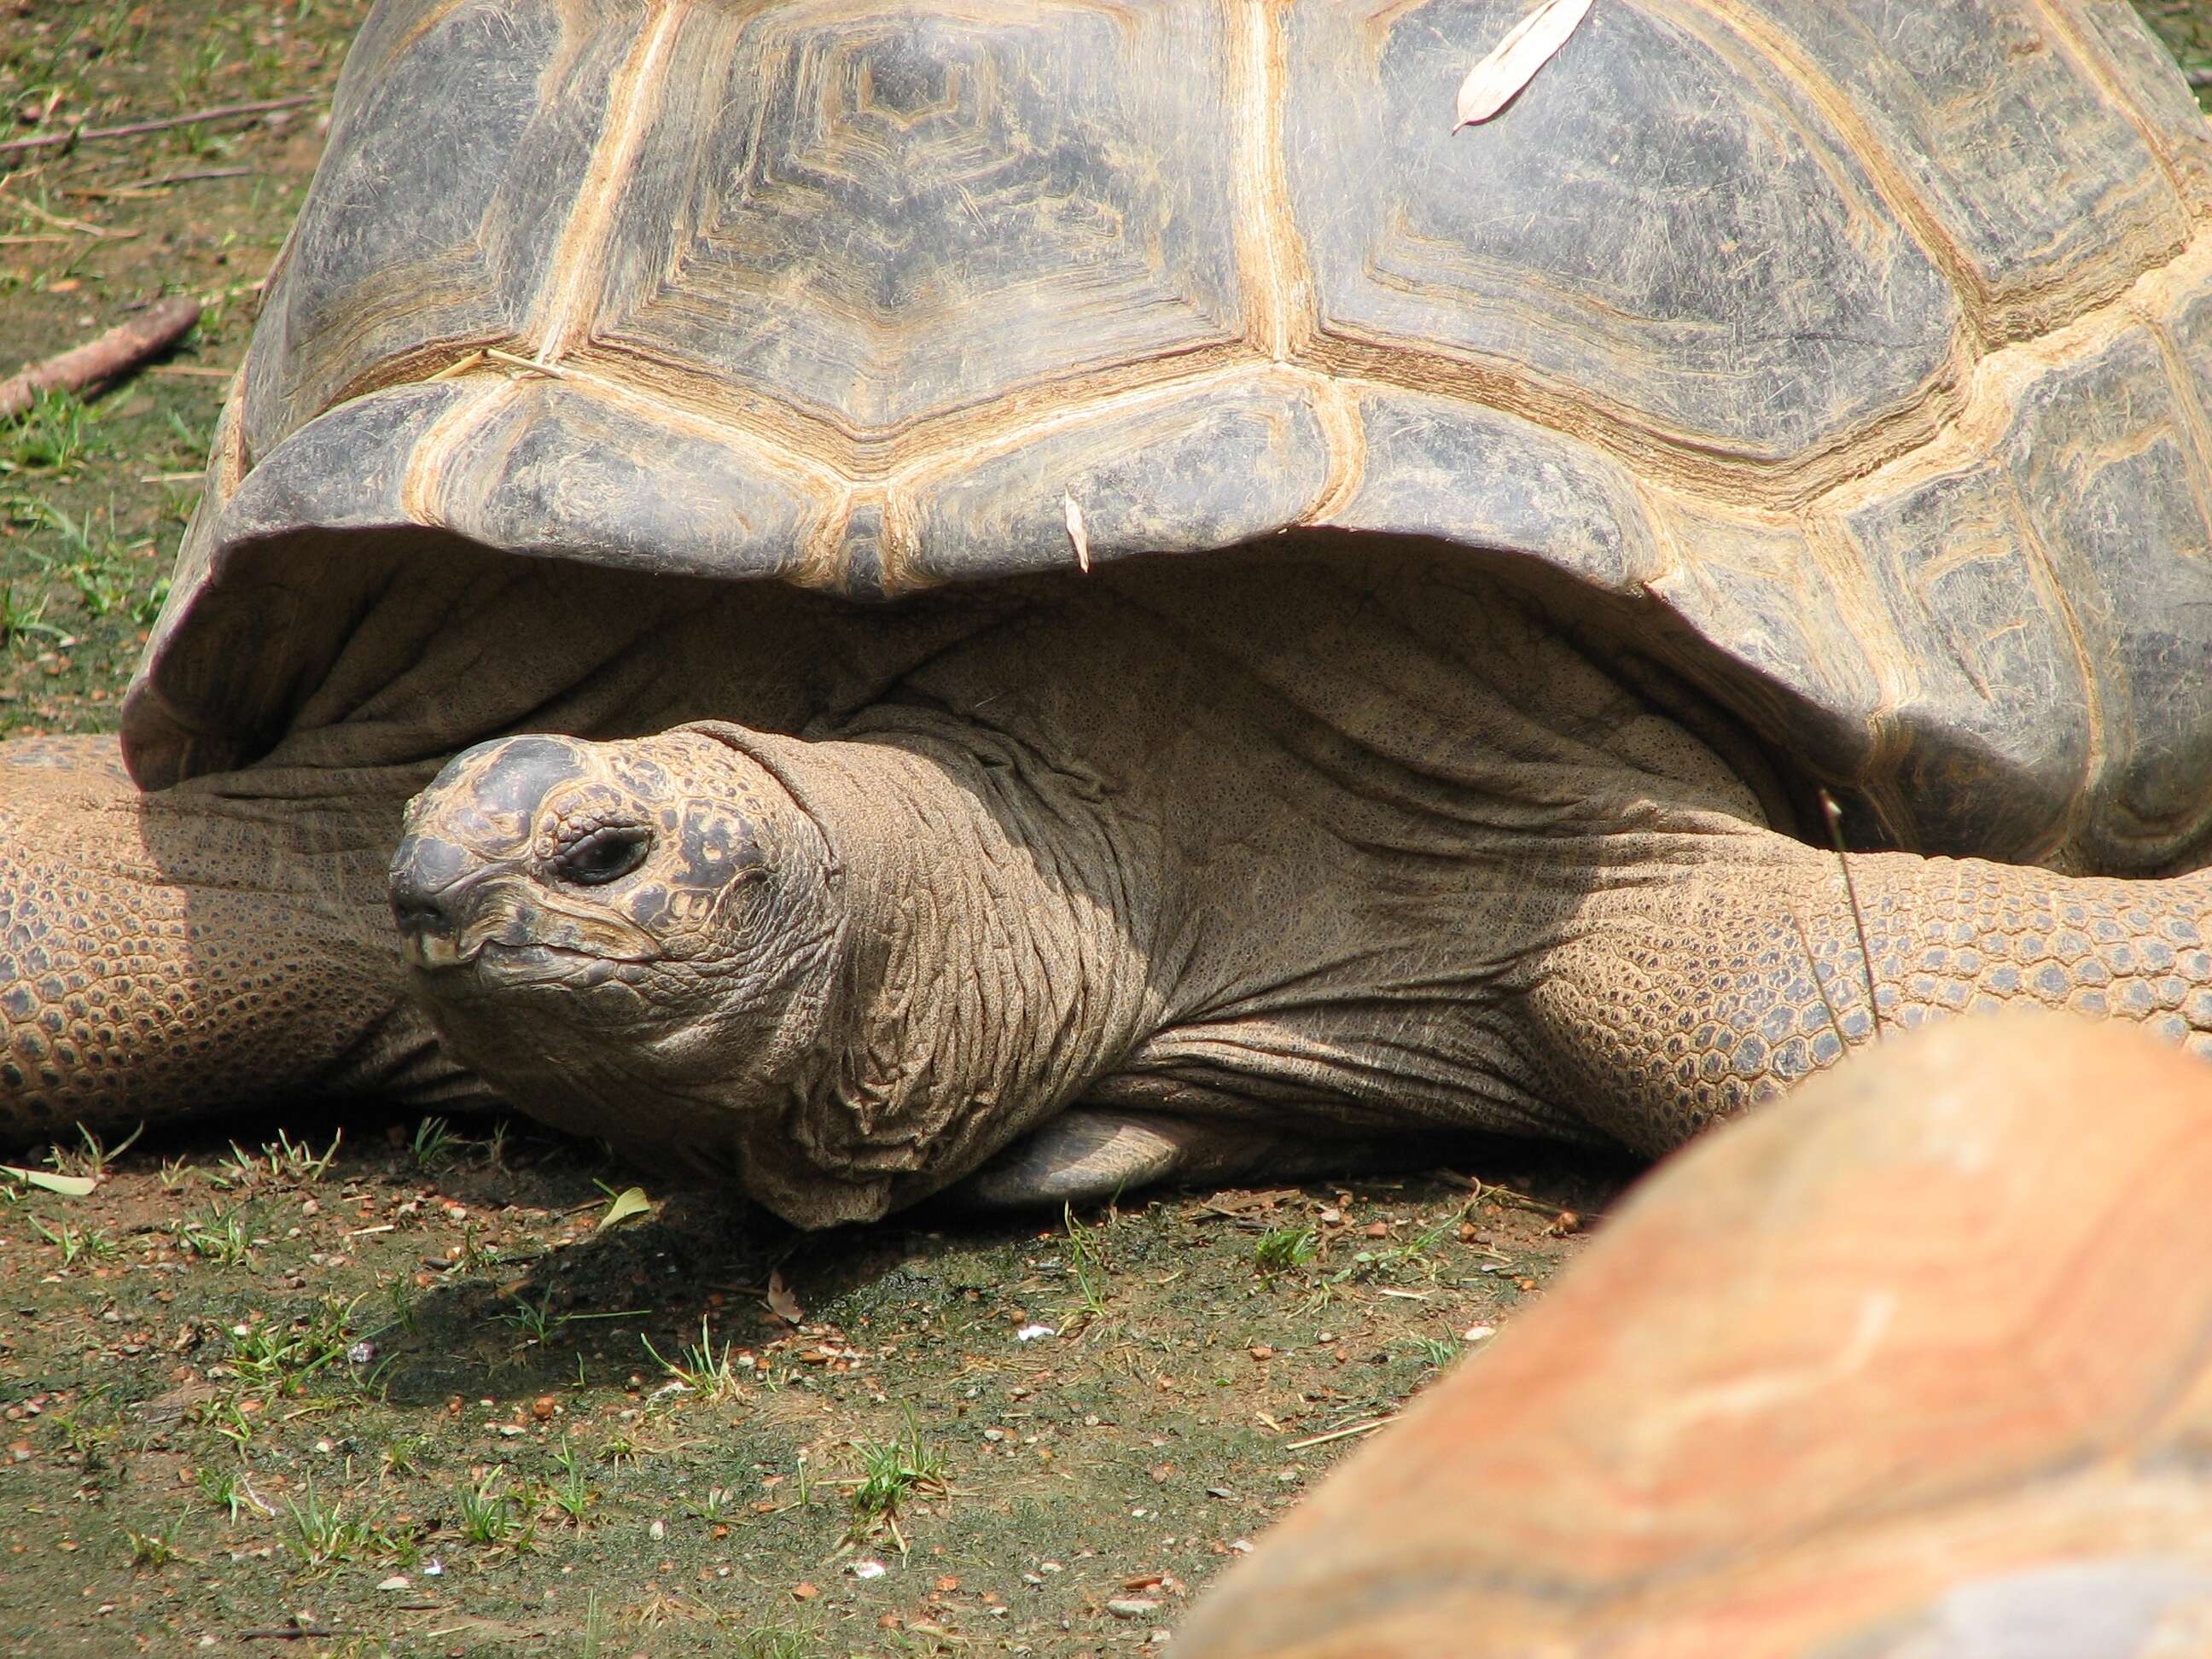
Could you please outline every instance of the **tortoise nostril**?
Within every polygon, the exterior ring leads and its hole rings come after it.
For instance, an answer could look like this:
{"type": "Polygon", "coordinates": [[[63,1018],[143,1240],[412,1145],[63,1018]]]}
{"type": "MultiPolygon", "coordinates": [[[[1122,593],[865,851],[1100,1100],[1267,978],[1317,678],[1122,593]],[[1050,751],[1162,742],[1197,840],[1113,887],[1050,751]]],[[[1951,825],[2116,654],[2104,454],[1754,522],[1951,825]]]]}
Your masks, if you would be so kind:
{"type": "Polygon", "coordinates": [[[448,931],[452,924],[451,901],[463,887],[476,862],[465,849],[435,836],[410,836],[402,841],[388,872],[387,890],[394,921],[402,931],[410,933],[448,931]]]}
{"type": "Polygon", "coordinates": [[[395,922],[401,931],[410,933],[431,931],[443,927],[446,919],[444,914],[436,904],[412,897],[404,898],[395,896],[391,904],[395,922]]]}

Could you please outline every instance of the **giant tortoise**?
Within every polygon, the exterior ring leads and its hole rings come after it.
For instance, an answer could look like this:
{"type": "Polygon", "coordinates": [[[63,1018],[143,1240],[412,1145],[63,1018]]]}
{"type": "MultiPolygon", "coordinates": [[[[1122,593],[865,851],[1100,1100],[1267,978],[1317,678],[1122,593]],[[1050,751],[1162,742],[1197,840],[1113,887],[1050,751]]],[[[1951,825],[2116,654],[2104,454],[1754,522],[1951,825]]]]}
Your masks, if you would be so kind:
{"type": "Polygon", "coordinates": [[[1664,1165],[1547,1297],[1317,1490],[1204,1601],[1174,1648],[1194,1659],[1464,1659],[1504,1655],[1616,1659],[2174,1659],[2212,1652],[2212,1275],[2202,1212],[2212,1181],[2212,1072],[2122,1030],[2046,1014],[1952,1023],[1864,1056],[1664,1165]]]}
{"type": "Polygon", "coordinates": [[[386,0],[351,51],[319,173],[273,276],[118,741],[32,739],[0,750],[0,1120],[19,1132],[368,1090],[426,1103],[483,1096],[734,1184],[801,1224],[868,1218],[955,1184],[984,1202],[1081,1197],[1163,1176],[1310,1169],[1429,1126],[1664,1149],[1897,1024],[2017,1000],[2112,1013],[2212,1047],[2212,142],[2180,79],[2119,0],[1604,0],[1497,120],[1453,132],[1454,91],[1523,0],[743,5],[561,0],[386,0]],[[1869,958],[1817,801],[1838,797],[1869,958]]]}

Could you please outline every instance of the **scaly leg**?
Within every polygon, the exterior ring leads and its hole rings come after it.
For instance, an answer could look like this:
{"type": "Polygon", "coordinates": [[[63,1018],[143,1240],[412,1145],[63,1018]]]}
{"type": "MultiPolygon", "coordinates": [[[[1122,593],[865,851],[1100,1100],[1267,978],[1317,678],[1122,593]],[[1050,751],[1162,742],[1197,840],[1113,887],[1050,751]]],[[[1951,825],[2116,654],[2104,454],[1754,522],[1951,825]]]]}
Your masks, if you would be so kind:
{"type": "Polygon", "coordinates": [[[0,744],[0,1138],[57,1133],[76,1121],[96,1127],[164,1120],[307,1094],[376,1091],[434,1101],[482,1091],[440,1054],[425,1023],[404,1003],[382,880],[402,802],[417,776],[241,773],[144,795],[127,778],[113,738],[46,738],[0,744]]]}
{"type": "MultiPolygon", "coordinates": [[[[1872,1040],[1864,963],[1837,856],[1765,831],[1741,828],[1733,832],[1641,836],[1633,854],[1597,866],[1632,878],[1595,887],[1566,921],[1562,940],[1539,960],[1528,1005],[1558,1068],[1544,1091],[1620,1140],[1655,1153],[1872,1040]]],[[[2036,868],[1897,854],[1866,854],[1848,860],[1864,920],[1881,1024],[1902,1029],[1939,1016],[2035,1005],[2134,1020],[2203,1056],[2212,1048],[2212,872],[2160,881],[2064,877],[2036,868]]]]}

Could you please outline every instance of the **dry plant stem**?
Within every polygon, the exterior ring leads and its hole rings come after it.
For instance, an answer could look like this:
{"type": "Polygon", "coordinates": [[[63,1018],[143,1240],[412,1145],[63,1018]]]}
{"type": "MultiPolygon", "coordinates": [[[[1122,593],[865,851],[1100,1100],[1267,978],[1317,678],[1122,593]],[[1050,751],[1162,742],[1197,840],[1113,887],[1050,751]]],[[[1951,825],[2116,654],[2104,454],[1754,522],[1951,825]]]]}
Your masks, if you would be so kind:
{"type": "MultiPolygon", "coordinates": [[[[1870,1021],[1871,1040],[1879,1042],[1882,1033],[1874,972],[1863,911],[1842,835],[1840,807],[1824,787],[1818,797],[1833,843],[1852,915],[1860,951],[1870,1021]]],[[[1823,985],[1820,995],[1832,1021],[1836,1012],[1823,985]]],[[[1839,1039],[1844,1036],[1839,1022],[1836,1027],[1839,1039]]],[[[1820,982],[1816,966],[1814,978],[1820,982]]]]}
{"type": "Polygon", "coordinates": [[[15,210],[26,214],[55,228],[99,240],[127,240],[138,234],[137,230],[115,231],[78,219],[56,214],[33,203],[17,200],[8,204],[15,210]]]}
{"type": "Polygon", "coordinates": [[[1286,1443],[1284,1450],[1297,1450],[1371,1432],[1395,1420],[1395,1415],[1374,1419],[1286,1443]]]}
{"type": "Polygon", "coordinates": [[[1828,1020],[1839,1042],[1848,1048],[1849,1042],[1838,1010],[1820,973],[1818,962],[1802,917],[1794,909],[1791,914],[1791,921],[1828,1020]]]}
{"type": "Polygon", "coordinates": [[[112,186],[82,186],[65,188],[61,193],[72,198],[88,199],[127,199],[184,183],[251,176],[257,169],[237,167],[196,170],[158,176],[112,186]]]}
{"type": "Polygon", "coordinates": [[[88,343],[46,360],[0,385],[0,419],[13,418],[30,408],[40,393],[50,391],[79,391],[112,380],[172,347],[197,321],[202,310],[198,300],[182,295],[163,298],[88,343]]]}
{"type": "Polygon", "coordinates": [[[211,107],[168,118],[97,129],[75,128],[61,132],[0,143],[0,155],[70,145],[78,143],[131,137],[202,122],[268,112],[319,101],[324,95],[319,93],[211,107]]]}

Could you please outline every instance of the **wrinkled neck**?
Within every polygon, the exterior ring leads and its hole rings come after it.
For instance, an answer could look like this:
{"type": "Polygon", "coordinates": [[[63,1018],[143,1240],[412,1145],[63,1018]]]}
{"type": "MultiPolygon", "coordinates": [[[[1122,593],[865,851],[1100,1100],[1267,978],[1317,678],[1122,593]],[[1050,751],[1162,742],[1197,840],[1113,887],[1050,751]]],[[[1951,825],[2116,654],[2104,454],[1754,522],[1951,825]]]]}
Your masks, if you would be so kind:
{"type": "Polygon", "coordinates": [[[871,1218],[941,1188],[1079,1096],[1142,1039],[1158,1010],[1149,981],[1150,884],[1131,876],[1145,849],[1082,781],[1048,769],[1012,740],[964,726],[931,731],[924,725],[866,740],[817,743],[755,736],[746,747],[782,780],[833,849],[832,898],[845,932],[819,1059],[786,1103],[775,1133],[748,1146],[746,1179],[759,1198],[802,1225],[871,1218]]]}

